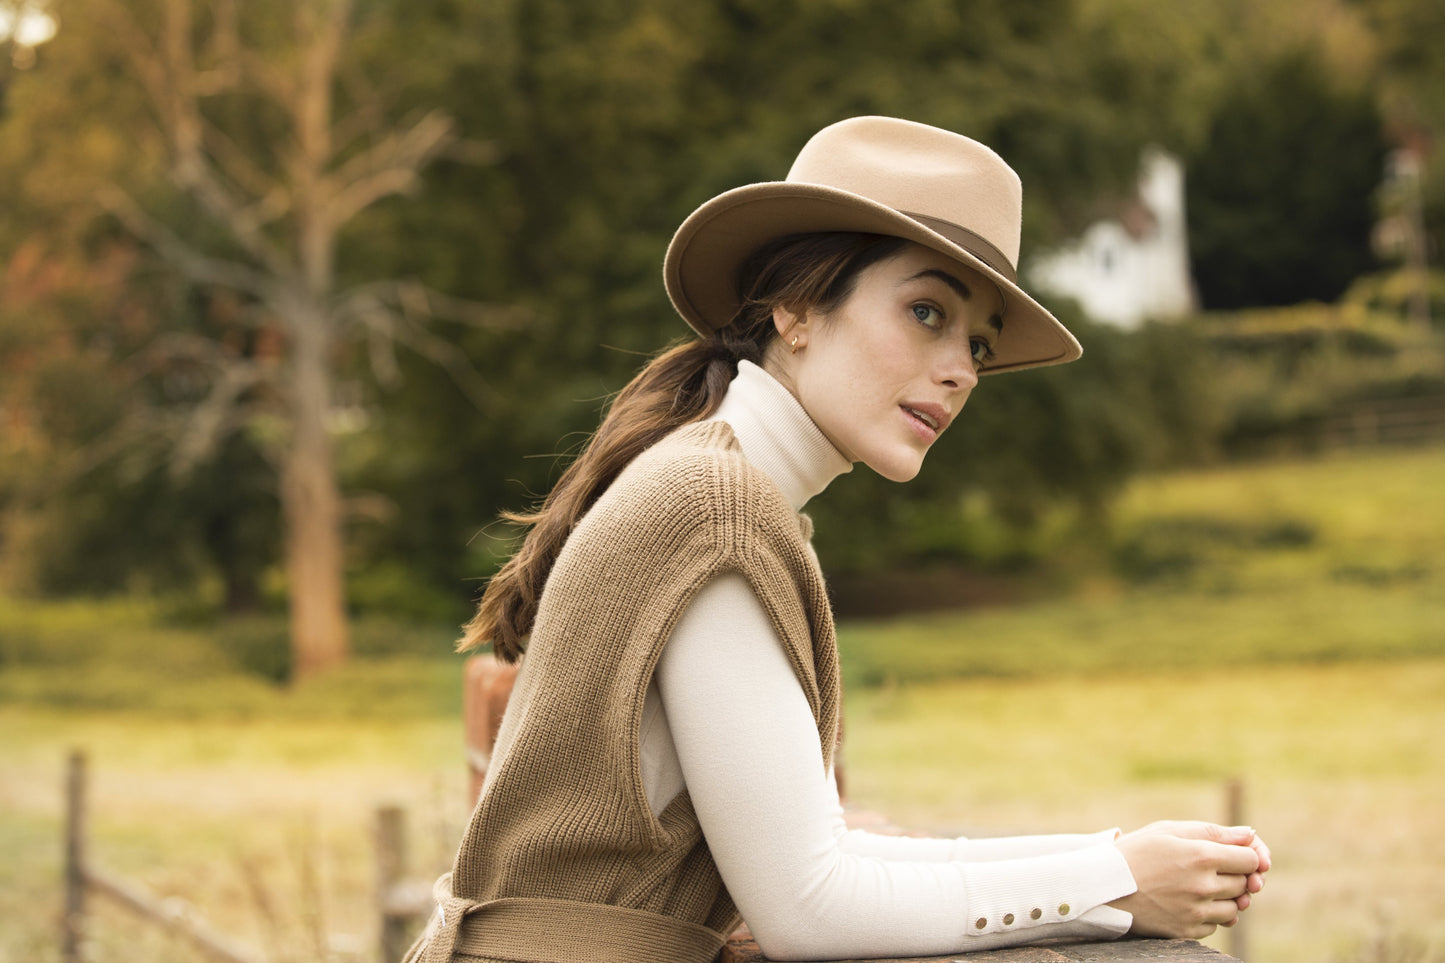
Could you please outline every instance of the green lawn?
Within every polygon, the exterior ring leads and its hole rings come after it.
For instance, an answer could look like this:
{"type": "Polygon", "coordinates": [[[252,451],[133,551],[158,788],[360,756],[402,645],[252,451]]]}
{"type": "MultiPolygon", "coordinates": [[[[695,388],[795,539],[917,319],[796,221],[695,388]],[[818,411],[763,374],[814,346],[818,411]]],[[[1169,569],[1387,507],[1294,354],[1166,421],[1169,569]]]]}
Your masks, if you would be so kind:
{"type": "Polygon", "coordinates": [[[1445,656],[1445,448],[1339,455],[1317,460],[1236,467],[1138,480],[1123,500],[1108,544],[1095,545],[1078,563],[1078,589],[1067,597],[1020,607],[842,625],[839,635],[847,677],[855,686],[942,679],[1192,669],[1263,664],[1310,664],[1445,656]]]}
{"type": "MultiPolygon", "coordinates": [[[[939,831],[1052,831],[1136,825],[1157,817],[1224,818],[1224,781],[1244,780],[1248,818],[1274,845],[1278,866],[1250,918],[1250,963],[1366,959],[1379,963],[1445,959],[1445,577],[1445,448],[1230,468],[1142,480],[1125,497],[1109,542],[1094,546],[1070,595],[1034,605],[841,626],[848,690],[845,772],[850,798],[907,825],[939,831]]],[[[66,749],[83,746],[91,756],[92,850],[102,864],[199,907],[221,928],[283,959],[369,960],[374,942],[372,825],[377,804],[396,800],[409,810],[417,876],[444,870],[466,813],[459,710],[459,658],[447,654],[451,628],[367,621],[358,626],[360,660],[333,678],[292,692],[264,680],[282,629],[276,619],[217,626],[187,624],[156,604],[135,602],[32,604],[0,599],[0,961],[57,960],[61,786],[66,749]]],[[[93,925],[91,959],[196,960],[197,956],[106,909],[93,925]]]]}

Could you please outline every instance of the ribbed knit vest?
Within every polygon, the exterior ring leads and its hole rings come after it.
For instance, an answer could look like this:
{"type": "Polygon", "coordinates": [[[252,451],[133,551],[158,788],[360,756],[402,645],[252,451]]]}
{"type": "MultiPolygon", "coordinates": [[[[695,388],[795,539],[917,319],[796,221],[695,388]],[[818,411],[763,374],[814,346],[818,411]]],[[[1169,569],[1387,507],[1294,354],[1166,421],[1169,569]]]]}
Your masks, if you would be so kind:
{"type": "MultiPolygon", "coordinates": [[[[699,959],[708,959],[740,919],[718,873],[685,789],[654,817],[644,791],[638,754],[643,698],[660,654],[685,608],[701,588],[720,573],[737,572],[748,580],[772,620],[816,719],[825,765],[831,765],[840,701],[834,627],[822,577],[808,546],[810,522],[793,511],[771,480],[745,460],[726,422],[686,425],[634,459],[569,536],[546,584],[519,677],[498,737],[493,766],[456,858],[450,889],[466,908],[525,907],[527,924],[509,931],[506,959],[553,962],[565,955],[557,946],[580,937],[578,959],[608,960],[615,944],[617,960],[676,959],[679,941],[695,944],[699,959]],[[651,927],[661,934],[654,945],[635,945],[651,927]],[[583,919],[591,932],[561,934],[583,919]],[[536,946],[520,945],[533,930],[536,946]]],[[[472,934],[487,930],[485,910],[467,927],[472,934]]]]}

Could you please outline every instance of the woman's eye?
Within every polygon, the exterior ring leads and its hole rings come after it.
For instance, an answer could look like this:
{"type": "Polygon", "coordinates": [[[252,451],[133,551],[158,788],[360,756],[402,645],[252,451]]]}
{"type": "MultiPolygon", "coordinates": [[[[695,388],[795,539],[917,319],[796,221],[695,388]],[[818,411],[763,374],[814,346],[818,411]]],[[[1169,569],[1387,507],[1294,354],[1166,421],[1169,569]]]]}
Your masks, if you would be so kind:
{"type": "Polygon", "coordinates": [[[993,357],[994,353],[988,341],[982,338],[974,338],[970,340],[971,358],[976,368],[980,368],[993,357]]]}
{"type": "Polygon", "coordinates": [[[920,303],[912,306],[912,313],[918,322],[930,328],[937,328],[942,324],[943,318],[941,313],[935,308],[927,304],[920,303]]]}

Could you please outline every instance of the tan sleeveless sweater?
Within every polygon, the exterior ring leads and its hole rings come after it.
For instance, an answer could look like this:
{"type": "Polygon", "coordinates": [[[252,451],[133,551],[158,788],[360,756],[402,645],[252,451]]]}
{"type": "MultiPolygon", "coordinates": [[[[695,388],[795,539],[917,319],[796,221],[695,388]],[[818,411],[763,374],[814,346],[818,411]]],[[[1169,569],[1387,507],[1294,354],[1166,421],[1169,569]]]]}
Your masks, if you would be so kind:
{"type": "Polygon", "coordinates": [[[654,818],[644,792],[639,757],[639,730],[645,691],[668,635],[698,590],[720,573],[739,572],[749,581],[773,622],[817,721],[825,764],[831,764],[840,702],[835,635],[822,577],[807,545],[808,519],[795,513],[769,478],[746,462],[727,423],[687,425],[633,460],[568,538],[547,583],[517,685],[498,738],[494,766],[460,847],[443,906],[441,929],[424,959],[446,959],[453,950],[472,957],[559,963],[564,960],[711,960],[739,918],[709,853],[686,790],[654,818]]]}

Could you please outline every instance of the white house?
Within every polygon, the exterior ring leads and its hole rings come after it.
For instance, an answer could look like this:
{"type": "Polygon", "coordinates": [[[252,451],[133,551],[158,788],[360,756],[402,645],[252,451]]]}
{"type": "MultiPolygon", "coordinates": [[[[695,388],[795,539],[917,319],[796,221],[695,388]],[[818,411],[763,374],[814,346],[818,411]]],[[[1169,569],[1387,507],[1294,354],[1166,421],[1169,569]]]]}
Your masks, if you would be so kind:
{"type": "Polygon", "coordinates": [[[1034,258],[1026,270],[1030,282],[1043,294],[1074,298],[1092,319],[1133,328],[1148,319],[1170,319],[1189,314],[1198,307],[1190,273],[1185,213],[1183,164],[1175,157],[1160,148],[1149,148],[1141,159],[1138,195],[1117,220],[1100,221],[1090,226],[1076,242],[1034,258]]]}

